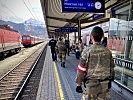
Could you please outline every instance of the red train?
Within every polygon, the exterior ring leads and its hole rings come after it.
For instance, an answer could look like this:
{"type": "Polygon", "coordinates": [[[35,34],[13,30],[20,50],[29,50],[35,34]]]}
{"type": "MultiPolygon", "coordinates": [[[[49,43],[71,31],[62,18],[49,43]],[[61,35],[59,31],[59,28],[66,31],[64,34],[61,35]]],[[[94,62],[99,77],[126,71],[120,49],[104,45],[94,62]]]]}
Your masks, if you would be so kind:
{"type": "Polygon", "coordinates": [[[22,43],[24,47],[29,47],[42,42],[45,40],[43,39],[35,36],[24,34],[26,35],[22,35],[22,43]]]}
{"type": "Polygon", "coordinates": [[[11,26],[4,24],[6,25],[0,25],[0,56],[4,57],[5,56],[9,53],[15,53],[20,51],[21,49],[21,36],[18,31],[13,30],[11,27],[11,26]]]}

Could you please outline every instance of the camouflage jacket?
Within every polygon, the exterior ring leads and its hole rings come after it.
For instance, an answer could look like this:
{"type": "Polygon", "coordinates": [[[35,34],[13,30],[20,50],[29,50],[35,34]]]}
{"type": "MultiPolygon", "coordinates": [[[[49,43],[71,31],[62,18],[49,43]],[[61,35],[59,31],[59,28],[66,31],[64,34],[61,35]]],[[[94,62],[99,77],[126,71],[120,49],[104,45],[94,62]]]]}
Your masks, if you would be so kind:
{"type": "Polygon", "coordinates": [[[96,43],[94,44],[90,47],[83,50],[81,57],[80,62],[78,66],[77,71],[76,83],[80,85],[81,85],[85,74],[88,79],[99,79],[103,80],[108,77],[110,76],[114,76],[114,65],[115,67],[111,52],[110,51],[108,48],[103,47],[101,43],[96,43]]]}
{"type": "Polygon", "coordinates": [[[67,50],[67,48],[64,42],[62,41],[58,41],[56,46],[60,54],[60,52],[66,52],[67,50]]]}

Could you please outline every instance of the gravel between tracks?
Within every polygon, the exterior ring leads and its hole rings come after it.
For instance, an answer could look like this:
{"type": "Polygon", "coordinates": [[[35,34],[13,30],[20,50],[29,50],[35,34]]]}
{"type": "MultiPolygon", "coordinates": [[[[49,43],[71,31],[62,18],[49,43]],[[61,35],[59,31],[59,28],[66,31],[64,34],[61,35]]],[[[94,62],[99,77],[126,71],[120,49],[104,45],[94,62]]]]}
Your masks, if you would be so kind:
{"type": "Polygon", "coordinates": [[[45,45],[47,43],[45,42],[40,44],[39,44],[35,46],[28,48],[21,52],[17,54],[5,59],[1,61],[0,62],[0,78],[6,73],[18,64],[30,55],[39,48],[43,46],[41,45],[45,45]]]}

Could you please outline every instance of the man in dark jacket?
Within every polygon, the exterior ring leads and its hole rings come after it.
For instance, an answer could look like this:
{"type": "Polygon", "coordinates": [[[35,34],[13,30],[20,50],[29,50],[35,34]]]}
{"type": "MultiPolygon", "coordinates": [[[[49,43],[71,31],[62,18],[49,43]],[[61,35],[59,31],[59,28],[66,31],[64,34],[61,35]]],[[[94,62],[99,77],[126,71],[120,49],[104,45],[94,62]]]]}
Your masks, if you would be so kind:
{"type": "Polygon", "coordinates": [[[54,62],[55,61],[57,60],[56,50],[55,49],[57,41],[55,40],[54,40],[53,36],[52,38],[49,42],[49,46],[51,47],[52,58],[54,62]]]}

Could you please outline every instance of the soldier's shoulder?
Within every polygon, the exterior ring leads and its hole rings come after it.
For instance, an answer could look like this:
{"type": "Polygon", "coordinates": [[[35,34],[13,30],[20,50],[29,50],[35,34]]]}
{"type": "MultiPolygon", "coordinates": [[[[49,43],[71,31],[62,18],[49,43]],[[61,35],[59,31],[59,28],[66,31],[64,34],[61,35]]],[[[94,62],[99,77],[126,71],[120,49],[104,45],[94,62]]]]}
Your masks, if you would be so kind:
{"type": "Polygon", "coordinates": [[[56,45],[59,45],[60,42],[58,41],[56,45]]]}
{"type": "Polygon", "coordinates": [[[89,52],[90,48],[91,47],[85,47],[83,50],[83,52],[89,52]]]}
{"type": "Polygon", "coordinates": [[[56,42],[58,43],[62,42],[60,41],[56,42]]]}
{"type": "Polygon", "coordinates": [[[90,51],[90,47],[85,47],[83,50],[83,51],[81,55],[83,58],[87,58],[85,57],[89,56],[90,51]]]}
{"type": "Polygon", "coordinates": [[[86,47],[85,46],[84,51],[89,53],[90,52],[94,50],[95,50],[95,49],[94,45],[90,45],[92,46],[86,47]]]}
{"type": "Polygon", "coordinates": [[[105,46],[105,51],[111,54],[111,51],[107,48],[105,46]]]}

